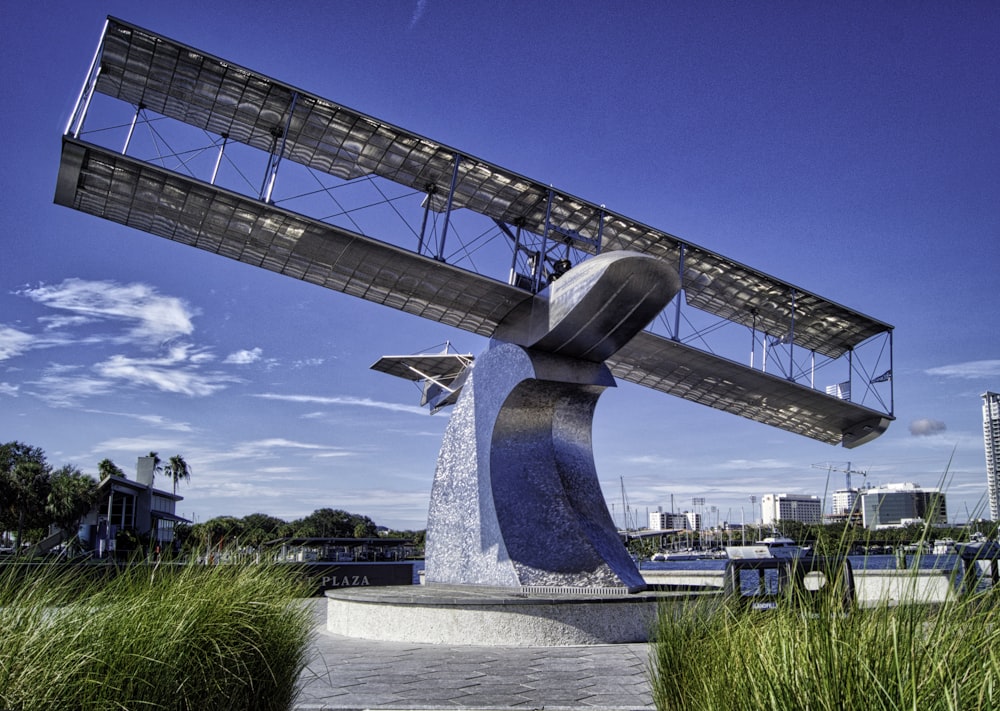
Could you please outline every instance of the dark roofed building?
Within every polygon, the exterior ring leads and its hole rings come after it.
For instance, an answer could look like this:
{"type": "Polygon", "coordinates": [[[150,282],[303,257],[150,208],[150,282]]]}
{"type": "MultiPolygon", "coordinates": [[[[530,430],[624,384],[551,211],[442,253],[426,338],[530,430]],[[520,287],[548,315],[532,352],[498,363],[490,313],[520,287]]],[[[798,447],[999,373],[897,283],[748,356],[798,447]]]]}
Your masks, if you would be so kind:
{"type": "Polygon", "coordinates": [[[117,476],[106,477],[99,483],[97,502],[81,523],[80,537],[84,547],[102,558],[117,551],[117,541],[123,533],[130,532],[136,539],[144,542],[148,540],[150,550],[167,550],[174,542],[174,525],[178,522],[190,522],[176,514],[176,504],[184,497],[154,488],[153,458],[149,457],[138,457],[136,481],[117,476]]]}

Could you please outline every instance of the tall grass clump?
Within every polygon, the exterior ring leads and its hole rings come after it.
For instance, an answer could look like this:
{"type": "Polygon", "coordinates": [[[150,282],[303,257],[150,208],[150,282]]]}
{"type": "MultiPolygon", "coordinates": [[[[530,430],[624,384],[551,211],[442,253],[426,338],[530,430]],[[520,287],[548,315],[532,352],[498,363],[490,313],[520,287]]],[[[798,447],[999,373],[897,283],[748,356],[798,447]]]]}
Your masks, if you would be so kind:
{"type": "Polygon", "coordinates": [[[733,603],[718,603],[710,609],[704,606],[662,607],[650,659],[654,702],[661,711],[785,711],[789,709],[883,711],[947,711],[1000,708],[1000,600],[993,591],[939,605],[910,604],[893,607],[886,603],[846,610],[838,593],[816,599],[803,590],[791,590],[776,610],[754,611],[733,603]]]}
{"type": "Polygon", "coordinates": [[[0,708],[21,711],[37,709],[234,709],[268,710],[287,709],[294,700],[296,680],[304,665],[312,613],[296,599],[309,595],[293,572],[271,565],[230,566],[166,565],[155,567],[136,563],[107,578],[83,574],[82,569],[53,565],[26,567],[9,566],[0,571],[0,708]]]}

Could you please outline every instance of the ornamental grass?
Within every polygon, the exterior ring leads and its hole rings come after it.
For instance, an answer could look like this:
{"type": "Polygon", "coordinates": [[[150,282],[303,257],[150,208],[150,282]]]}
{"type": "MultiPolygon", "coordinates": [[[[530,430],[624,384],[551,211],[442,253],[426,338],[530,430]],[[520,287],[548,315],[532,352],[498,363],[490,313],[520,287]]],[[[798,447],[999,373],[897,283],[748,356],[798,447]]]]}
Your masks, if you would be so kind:
{"type": "Polygon", "coordinates": [[[728,605],[690,605],[681,610],[663,610],[659,616],[656,642],[652,645],[651,662],[654,702],[661,711],[786,711],[790,709],[842,711],[949,711],[1000,708],[1000,609],[995,592],[939,605],[879,605],[846,613],[838,608],[805,612],[797,605],[784,605],[775,610],[755,611],[728,605]]]}
{"type": "Polygon", "coordinates": [[[0,568],[0,708],[13,711],[40,709],[163,709],[276,710],[289,708],[294,701],[297,677],[305,664],[311,626],[311,611],[297,600],[308,595],[299,578],[275,565],[128,565],[114,575],[95,575],[93,569],[52,564],[29,566],[12,564],[0,568]]]}
{"type": "MultiPolygon", "coordinates": [[[[868,606],[844,606],[845,567],[829,582],[828,594],[818,596],[799,587],[789,587],[775,609],[755,610],[737,600],[695,601],[660,609],[651,649],[650,666],[654,703],[660,711],[904,711],[946,711],[1000,709],[1000,588],[952,597],[942,603],[891,604],[887,599],[868,606]]],[[[909,571],[914,589],[918,589],[919,563],[915,561],[909,571]]],[[[834,550],[848,550],[852,541],[842,540],[834,550]]],[[[952,589],[960,588],[953,572],[952,589]]]]}

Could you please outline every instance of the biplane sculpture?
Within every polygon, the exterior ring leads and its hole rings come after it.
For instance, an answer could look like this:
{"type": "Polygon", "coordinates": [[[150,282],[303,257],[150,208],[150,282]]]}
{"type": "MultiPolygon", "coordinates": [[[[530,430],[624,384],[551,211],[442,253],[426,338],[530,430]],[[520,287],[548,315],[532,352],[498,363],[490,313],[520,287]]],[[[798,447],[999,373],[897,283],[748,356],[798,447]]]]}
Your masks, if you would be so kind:
{"type": "Polygon", "coordinates": [[[373,368],[424,383],[423,402],[434,411],[455,404],[438,462],[428,524],[427,581],[433,582],[570,589],[642,589],[642,580],[622,545],[601,494],[590,445],[592,416],[598,395],[619,378],[831,444],[855,447],[880,436],[892,419],[892,327],[664,232],[486,161],[115,18],[109,18],[64,137],[54,202],[163,237],[491,338],[487,351],[475,358],[450,354],[382,358],[373,368]],[[749,335],[750,363],[727,353],[744,348],[749,335]],[[414,218],[403,227],[388,224],[406,213],[414,218]],[[381,215],[361,224],[376,207],[381,215]]]}

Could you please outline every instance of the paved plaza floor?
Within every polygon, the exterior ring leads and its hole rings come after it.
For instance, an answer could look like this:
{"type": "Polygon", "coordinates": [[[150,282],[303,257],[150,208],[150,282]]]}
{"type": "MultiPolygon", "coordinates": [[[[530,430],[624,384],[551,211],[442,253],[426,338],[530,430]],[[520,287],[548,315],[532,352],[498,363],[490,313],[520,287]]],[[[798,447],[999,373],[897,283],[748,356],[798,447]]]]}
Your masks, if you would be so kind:
{"type": "Polygon", "coordinates": [[[317,628],[310,650],[310,660],[300,679],[300,693],[295,707],[296,711],[384,709],[448,709],[452,710],[563,709],[652,710],[653,706],[648,671],[649,648],[647,644],[588,645],[565,647],[450,646],[392,642],[375,642],[333,635],[325,631],[323,601],[316,601],[317,628]]]}

